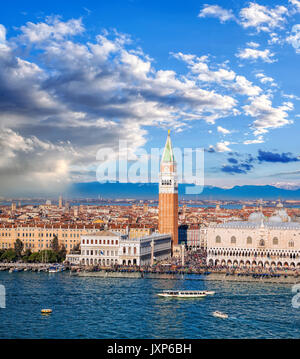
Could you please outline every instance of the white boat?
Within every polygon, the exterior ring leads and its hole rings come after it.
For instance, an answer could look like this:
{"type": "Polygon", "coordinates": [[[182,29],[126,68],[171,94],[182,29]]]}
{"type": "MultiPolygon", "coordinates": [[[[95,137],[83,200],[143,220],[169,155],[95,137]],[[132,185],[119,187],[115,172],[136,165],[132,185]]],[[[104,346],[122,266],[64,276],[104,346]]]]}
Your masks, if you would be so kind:
{"type": "Polygon", "coordinates": [[[224,319],[227,319],[228,317],[229,316],[225,313],[223,313],[219,311],[215,311],[213,314],[213,316],[224,319]]]}
{"type": "Polygon", "coordinates": [[[59,271],[59,269],[57,268],[50,268],[49,271],[49,273],[58,273],[59,271]]]}
{"type": "Polygon", "coordinates": [[[166,290],[166,291],[156,294],[161,297],[186,298],[203,298],[207,296],[207,294],[203,291],[192,291],[184,290],[178,291],[166,290]]]}
{"type": "Polygon", "coordinates": [[[51,266],[48,271],[50,272],[48,273],[56,273],[60,272],[60,268],[57,266],[51,266]]]}
{"type": "Polygon", "coordinates": [[[203,292],[207,295],[213,295],[216,293],[213,291],[205,291],[203,292]]]}
{"type": "Polygon", "coordinates": [[[51,266],[48,271],[50,273],[58,273],[63,271],[64,269],[64,267],[59,265],[53,265],[55,266],[51,266]]]}

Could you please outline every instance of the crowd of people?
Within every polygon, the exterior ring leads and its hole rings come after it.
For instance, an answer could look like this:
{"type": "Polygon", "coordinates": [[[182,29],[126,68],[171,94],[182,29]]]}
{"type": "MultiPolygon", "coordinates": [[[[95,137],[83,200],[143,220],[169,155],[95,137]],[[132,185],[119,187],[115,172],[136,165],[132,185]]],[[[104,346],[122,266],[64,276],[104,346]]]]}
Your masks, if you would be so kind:
{"type": "Polygon", "coordinates": [[[244,275],[255,274],[262,275],[266,274],[271,275],[281,274],[288,275],[296,275],[300,274],[300,268],[274,267],[264,268],[259,266],[255,267],[236,267],[220,265],[207,265],[206,256],[206,249],[198,249],[196,250],[185,250],[184,263],[181,256],[171,258],[171,259],[160,262],[155,262],[153,266],[150,265],[141,267],[137,266],[133,266],[116,265],[110,268],[106,268],[99,266],[95,266],[87,269],[95,271],[104,270],[102,269],[113,271],[131,271],[165,273],[197,273],[201,274],[216,273],[223,273],[229,275],[244,275]]]}

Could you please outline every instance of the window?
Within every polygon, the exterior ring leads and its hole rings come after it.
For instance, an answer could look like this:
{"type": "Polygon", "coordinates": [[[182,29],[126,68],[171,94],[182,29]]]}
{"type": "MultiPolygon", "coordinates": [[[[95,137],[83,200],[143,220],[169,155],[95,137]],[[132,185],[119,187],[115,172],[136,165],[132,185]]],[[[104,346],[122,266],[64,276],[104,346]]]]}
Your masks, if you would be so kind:
{"type": "Polygon", "coordinates": [[[233,236],[231,238],[231,244],[236,244],[236,238],[237,237],[233,236]]]}
{"type": "Polygon", "coordinates": [[[262,238],[259,243],[260,246],[264,246],[265,244],[265,242],[262,238]]]}
{"type": "Polygon", "coordinates": [[[294,247],[294,241],[290,241],[288,245],[290,246],[288,247],[294,247]]]}
{"type": "Polygon", "coordinates": [[[273,240],[273,245],[278,245],[279,242],[277,237],[274,237],[273,240]]]}
{"type": "Polygon", "coordinates": [[[221,238],[222,237],[218,236],[216,238],[216,243],[221,243],[221,238]]]}
{"type": "Polygon", "coordinates": [[[252,237],[249,236],[247,239],[247,244],[252,244],[252,237]]]}

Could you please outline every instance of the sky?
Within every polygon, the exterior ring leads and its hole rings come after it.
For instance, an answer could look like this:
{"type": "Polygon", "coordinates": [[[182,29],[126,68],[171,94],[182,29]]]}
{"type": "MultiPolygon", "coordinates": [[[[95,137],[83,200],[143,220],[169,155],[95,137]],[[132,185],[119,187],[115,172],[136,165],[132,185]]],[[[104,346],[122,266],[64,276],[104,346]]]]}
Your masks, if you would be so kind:
{"type": "Polygon", "coordinates": [[[1,6],[0,23],[0,194],[61,192],[73,182],[92,182],[97,180],[97,168],[108,148],[111,162],[120,154],[119,141],[127,141],[129,166],[138,159],[139,150],[150,154],[151,148],[163,148],[169,128],[174,148],[204,149],[204,184],[227,188],[237,185],[273,185],[283,188],[300,188],[299,148],[300,118],[300,0],[272,1],[200,1],[92,0],[69,2],[53,0],[44,2],[29,0],[25,2],[16,0],[1,6]]]}

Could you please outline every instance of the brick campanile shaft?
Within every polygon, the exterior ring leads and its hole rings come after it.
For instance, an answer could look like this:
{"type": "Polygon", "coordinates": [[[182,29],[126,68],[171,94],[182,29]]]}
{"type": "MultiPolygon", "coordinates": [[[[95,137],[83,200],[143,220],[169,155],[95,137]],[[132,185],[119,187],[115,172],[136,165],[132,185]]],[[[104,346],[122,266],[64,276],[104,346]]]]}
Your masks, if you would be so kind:
{"type": "Polygon", "coordinates": [[[158,229],[160,233],[165,234],[172,234],[172,246],[177,245],[178,243],[178,191],[177,172],[176,163],[174,155],[171,141],[170,136],[170,131],[168,131],[168,136],[164,150],[160,167],[159,199],[159,224],[158,229]]]}

